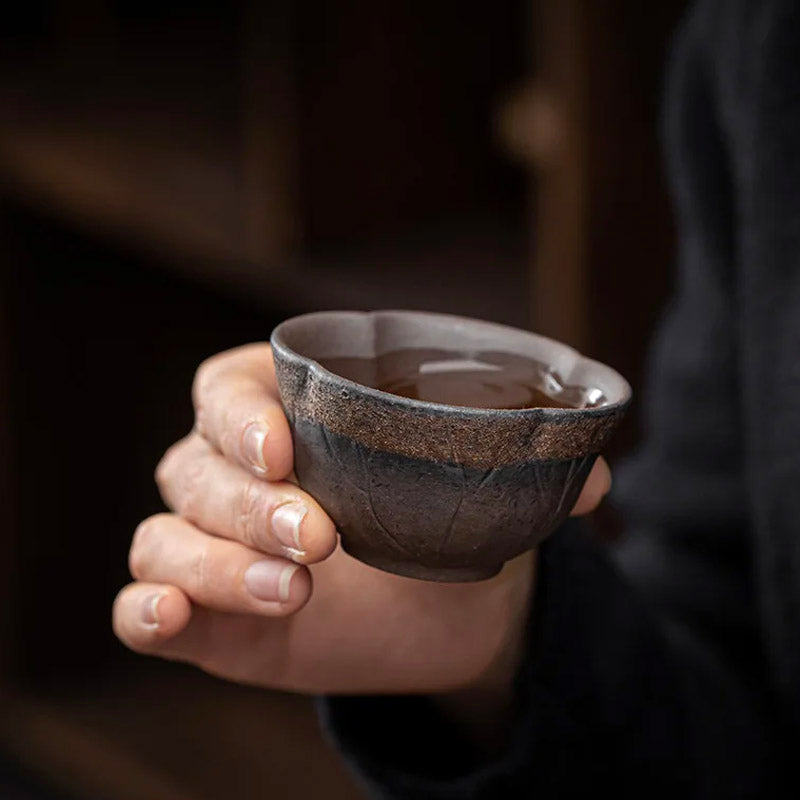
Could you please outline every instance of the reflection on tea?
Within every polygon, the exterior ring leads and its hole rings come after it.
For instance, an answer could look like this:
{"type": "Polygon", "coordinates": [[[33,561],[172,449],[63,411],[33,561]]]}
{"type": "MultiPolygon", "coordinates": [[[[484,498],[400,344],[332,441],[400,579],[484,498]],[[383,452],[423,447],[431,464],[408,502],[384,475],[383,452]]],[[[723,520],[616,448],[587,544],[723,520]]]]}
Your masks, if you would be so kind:
{"type": "Polygon", "coordinates": [[[334,374],[361,384],[400,396],[436,403],[477,408],[502,409],[550,408],[588,408],[603,405],[607,400],[598,388],[565,385],[547,365],[520,355],[499,351],[462,352],[429,348],[408,348],[384,353],[375,358],[349,357],[318,358],[320,364],[334,374]]]}

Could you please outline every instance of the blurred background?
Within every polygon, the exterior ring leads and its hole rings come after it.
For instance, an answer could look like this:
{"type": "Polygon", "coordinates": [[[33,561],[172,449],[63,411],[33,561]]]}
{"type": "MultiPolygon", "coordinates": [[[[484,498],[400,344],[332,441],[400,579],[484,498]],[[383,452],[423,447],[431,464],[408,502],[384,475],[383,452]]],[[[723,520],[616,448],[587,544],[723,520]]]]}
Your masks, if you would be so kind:
{"type": "MultiPolygon", "coordinates": [[[[161,508],[151,475],[163,450],[192,427],[189,384],[196,365],[210,354],[241,343],[266,339],[277,322],[294,313],[325,308],[417,308],[480,316],[557,337],[618,368],[640,390],[645,346],[670,289],[672,234],[657,133],[665,53],[683,2],[497,0],[493,3],[287,2],[152,2],[148,0],[33,0],[5,9],[0,44],[0,798],[202,799],[288,797],[356,798],[360,795],[319,735],[310,699],[228,685],[185,667],[148,660],[126,652],[110,633],[110,608],[115,593],[127,580],[126,553],[137,521],[161,508]]],[[[636,443],[639,427],[637,404],[609,453],[612,464],[636,443]]],[[[617,524],[608,508],[593,520],[598,538],[613,538],[617,524]]]]}

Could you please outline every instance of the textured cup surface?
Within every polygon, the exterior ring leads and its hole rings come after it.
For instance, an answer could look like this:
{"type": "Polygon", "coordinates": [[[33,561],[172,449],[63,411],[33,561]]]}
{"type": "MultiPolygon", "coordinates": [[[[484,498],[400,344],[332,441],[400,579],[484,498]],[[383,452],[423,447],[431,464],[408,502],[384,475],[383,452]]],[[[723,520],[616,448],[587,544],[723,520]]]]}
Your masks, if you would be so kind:
{"type": "Polygon", "coordinates": [[[368,564],[405,576],[438,581],[480,580],[496,574],[507,560],[539,544],[567,517],[597,456],[620,421],[632,393],[627,382],[611,368],[582,356],[566,345],[528,332],[477,320],[448,315],[405,311],[348,312],[316,312],[286,320],[274,330],[271,338],[280,393],[293,432],[296,472],[301,486],[319,501],[337,525],[345,551],[368,564]],[[352,355],[367,359],[397,349],[435,347],[457,351],[502,350],[546,363],[565,383],[599,388],[607,402],[596,408],[496,410],[443,405],[397,396],[349,381],[324,369],[316,360],[352,355]]]}

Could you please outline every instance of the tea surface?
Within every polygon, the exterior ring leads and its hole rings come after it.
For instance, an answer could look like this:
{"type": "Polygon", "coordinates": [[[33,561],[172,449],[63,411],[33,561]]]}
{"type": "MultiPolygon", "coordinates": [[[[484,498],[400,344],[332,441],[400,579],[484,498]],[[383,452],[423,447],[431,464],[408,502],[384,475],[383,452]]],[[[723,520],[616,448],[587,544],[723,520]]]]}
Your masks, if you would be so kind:
{"type": "Polygon", "coordinates": [[[349,357],[319,358],[319,363],[331,372],[360,384],[404,397],[443,404],[478,408],[501,409],[550,408],[582,408],[600,406],[606,401],[601,391],[595,388],[564,385],[544,363],[518,355],[500,351],[461,352],[430,348],[410,348],[387,352],[375,358],[349,357]]]}

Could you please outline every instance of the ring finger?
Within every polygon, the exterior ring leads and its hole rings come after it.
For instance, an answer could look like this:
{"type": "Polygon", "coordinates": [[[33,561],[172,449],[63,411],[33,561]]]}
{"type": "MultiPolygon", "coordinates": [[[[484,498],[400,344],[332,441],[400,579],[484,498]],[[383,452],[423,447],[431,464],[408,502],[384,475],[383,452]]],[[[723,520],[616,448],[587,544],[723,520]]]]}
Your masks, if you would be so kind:
{"type": "Polygon", "coordinates": [[[193,602],[210,609],[227,612],[282,616],[293,613],[303,606],[311,595],[311,576],[306,568],[279,557],[266,556],[239,543],[208,535],[180,517],[170,514],[160,514],[144,520],[135,533],[129,556],[130,571],[135,579],[152,583],[173,585],[183,590],[193,602]]]}

